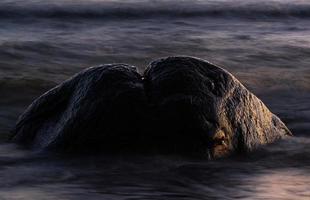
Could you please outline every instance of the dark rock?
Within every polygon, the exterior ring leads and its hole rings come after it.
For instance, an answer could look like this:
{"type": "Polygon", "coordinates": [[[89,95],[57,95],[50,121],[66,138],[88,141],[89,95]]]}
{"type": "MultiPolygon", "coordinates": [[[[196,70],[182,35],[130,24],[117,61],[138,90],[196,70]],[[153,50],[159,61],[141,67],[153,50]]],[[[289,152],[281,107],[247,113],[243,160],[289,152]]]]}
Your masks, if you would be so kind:
{"type": "Polygon", "coordinates": [[[136,71],[135,68],[124,64],[105,65],[88,69],[44,94],[32,103],[26,111],[20,117],[15,128],[13,140],[34,148],[45,149],[67,150],[75,152],[84,151],[124,152],[133,150],[141,152],[153,152],[202,155],[208,155],[212,157],[221,157],[236,152],[243,152],[250,151],[263,144],[270,143],[291,133],[279,118],[272,114],[262,102],[229,73],[223,69],[200,59],[188,57],[169,57],[152,62],[145,72],[143,79],[136,71]]]}
{"type": "Polygon", "coordinates": [[[270,143],[291,133],[280,119],[269,111],[265,105],[254,95],[250,92],[232,75],[223,69],[205,61],[196,58],[186,57],[169,57],[152,62],[144,74],[146,82],[145,83],[146,93],[155,113],[157,121],[150,129],[155,131],[163,142],[178,151],[195,152],[199,154],[207,154],[213,157],[221,157],[237,151],[250,151],[263,144],[270,143]]]}
{"type": "Polygon", "coordinates": [[[140,124],[145,111],[145,105],[146,101],[141,76],[134,67],[123,64],[113,64],[90,68],[80,73],[44,94],[34,101],[20,117],[17,123],[13,140],[35,148],[44,149],[53,149],[71,151],[107,150],[116,149],[127,148],[132,139],[137,140],[141,131],[140,124]]]}

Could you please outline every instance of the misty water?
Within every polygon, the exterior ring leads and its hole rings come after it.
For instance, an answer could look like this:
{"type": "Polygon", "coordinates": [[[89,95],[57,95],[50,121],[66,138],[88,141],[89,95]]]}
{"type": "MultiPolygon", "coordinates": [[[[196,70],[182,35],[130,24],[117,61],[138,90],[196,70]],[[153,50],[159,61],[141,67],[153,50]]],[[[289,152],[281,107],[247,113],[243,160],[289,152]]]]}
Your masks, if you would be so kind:
{"type": "Polygon", "coordinates": [[[301,0],[292,1],[286,0],[263,1],[241,0],[232,1],[226,0],[211,1],[187,0],[180,1],[168,0],[132,0],[128,1],[114,0],[67,0],[50,2],[41,0],[22,1],[18,0],[2,0],[0,6],[0,199],[181,199],[310,199],[310,2],[301,0]],[[75,156],[29,151],[8,142],[11,130],[20,114],[36,97],[83,69],[105,63],[127,63],[137,66],[142,73],[150,61],[157,58],[172,55],[187,55],[199,57],[220,65],[235,75],[246,87],[260,98],[270,109],[282,119],[293,132],[294,137],[265,146],[250,154],[213,161],[197,160],[175,156],[147,155],[131,155],[105,156],[91,155],[75,156]]]}

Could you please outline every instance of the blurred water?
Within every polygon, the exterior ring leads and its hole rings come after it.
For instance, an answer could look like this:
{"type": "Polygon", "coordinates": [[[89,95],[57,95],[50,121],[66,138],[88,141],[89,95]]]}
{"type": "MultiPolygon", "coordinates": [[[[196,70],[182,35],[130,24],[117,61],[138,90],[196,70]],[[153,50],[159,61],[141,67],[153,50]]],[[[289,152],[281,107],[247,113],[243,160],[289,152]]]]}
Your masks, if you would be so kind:
{"type": "Polygon", "coordinates": [[[240,157],[214,161],[191,160],[178,157],[154,156],[150,157],[142,156],[118,156],[114,157],[108,156],[91,156],[74,158],[54,155],[43,155],[22,151],[11,145],[1,145],[1,167],[0,173],[1,181],[0,196],[4,199],[132,199],[265,199],[309,199],[310,175],[310,150],[309,145],[310,139],[305,137],[297,137],[290,140],[280,142],[261,149],[246,157],[240,157]]]}
{"type": "Polygon", "coordinates": [[[0,142],[0,178],[1,182],[0,199],[81,199],[85,198],[126,199],[190,199],[309,199],[310,103],[310,2],[305,0],[291,1],[286,0],[262,1],[256,2],[251,0],[189,1],[148,0],[114,1],[59,0],[51,2],[39,0],[24,1],[14,0],[2,0],[0,4],[0,142]],[[65,158],[46,155],[39,155],[21,150],[5,142],[18,116],[34,98],[84,68],[103,63],[123,62],[136,65],[142,73],[148,62],[156,58],[171,55],[188,55],[200,57],[222,65],[231,72],[254,93],[265,102],[270,109],[281,117],[296,136],[294,139],[265,147],[246,158],[232,158],[228,160],[208,162],[204,161],[192,161],[182,158],[145,157],[101,158],[96,157],[80,158],[65,158]]]}

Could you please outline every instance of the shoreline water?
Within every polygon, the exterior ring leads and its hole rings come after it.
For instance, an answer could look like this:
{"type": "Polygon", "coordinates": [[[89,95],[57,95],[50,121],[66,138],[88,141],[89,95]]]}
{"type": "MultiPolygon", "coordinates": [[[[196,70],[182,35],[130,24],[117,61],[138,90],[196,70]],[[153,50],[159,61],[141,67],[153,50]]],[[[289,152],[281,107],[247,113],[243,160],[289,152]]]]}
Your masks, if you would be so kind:
{"type": "Polygon", "coordinates": [[[310,154],[310,56],[310,24],[308,11],[310,4],[304,1],[271,1],[258,2],[260,8],[270,8],[284,14],[274,16],[258,14],[254,18],[250,16],[256,13],[244,5],[255,2],[242,0],[234,1],[235,7],[242,4],[246,12],[240,17],[232,17],[228,15],[201,16],[181,15],[183,8],[195,13],[195,9],[205,10],[213,8],[214,3],[223,10],[232,5],[231,1],[183,1],[172,6],[168,1],[133,1],[123,4],[119,1],[101,1],[100,6],[94,6],[98,1],[75,1],[54,1],[54,4],[45,1],[33,0],[25,2],[14,0],[6,0],[0,3],[0,112],[0,178],[2,185],[0,192],[0,199],[78,199],[89,198],[124,199],[128,198],[139,199],[209,199],[305,199],[309,198],[310,154]],[[186,55],[200,57],[222,66],[238,78],[246,87],[263,101],[271,111],[280,117],[292,131],[295,137],[267,146],[245,158],[236,158],[211,162],[199,161],[194,163],[183,158],[165,158],[160,156],[148,158],[116,158],[108,165],[109,158],[62,159],[56,156],[43,155],[25,151],[6,142],[18,117],[36,97],[85,68],[107,63],[125,63],[136,65],[141,73],[149,62],[157,58],[175,55],[186,55]],[[9,6],[13,12],[26,8],[24,12],[28,12],[30,8],[43,12],[52,7],[65,13],[68,8],[69,17],[20,16],[12,17],[4,13],[9,6]],[[102,16],[98,18],[74,17],[98,9],[99,15],[105,5],[124,10],[128,7],[132,7],[130,12],[139,12],[136,16],[128,19],[122,10],[117,18],[102,16]],[[174,9],[178,17],[169,17],[175,13],[148,16],[144,18],[143,12],[138,11],[148,5],[154,14],[157,8],[164,10],[174,9]]]}

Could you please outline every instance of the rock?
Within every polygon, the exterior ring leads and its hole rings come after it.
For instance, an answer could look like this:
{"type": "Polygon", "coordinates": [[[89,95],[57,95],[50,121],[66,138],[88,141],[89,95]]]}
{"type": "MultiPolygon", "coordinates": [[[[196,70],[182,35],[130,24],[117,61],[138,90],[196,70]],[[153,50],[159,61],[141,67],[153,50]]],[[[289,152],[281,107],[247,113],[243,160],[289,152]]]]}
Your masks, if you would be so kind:
{"type": "Polygon", "coordinates": [[[90,68],[80,73],[44,94],[34,101],[20,117],[14,130],[15,134],[13,141],[38,149],[54,149],[64,151],[81,151],[106,150],[127,148],[128,144],[133,138],[137,140],[141,131],[139,125],[143,119],[146,102],[141,75],[137,73],[136,69],[131,66],[123,64],[113,64],[90,68]]]}
{"type": "Polygon", "coordinates": [[[222,157],[235,152],[247,152],[268,143],[292,134],[279,118],[270,112],[264,104],[227,71],[208,62],[193,57],[169,57],[152,62],[146,70],[143,77],[139,75],[134,67],[123,64],[114,64],[91,68],[84,71],[49,91],[34,101],[20,117],[15,128],[13,141],[24,144],[33,148],[76,152],[83,151],[123,152],[136,151],[144,153],[151,152],[200,155],[212,157],[222,157]]]}
{"type": "Polygon", "coordinates": [[[206,154],[212,157],[220,157],[225,156],[234,152],[245,152],[250,151],[263,144],[270,143],[291,133],[281,120],[269,111],[265,105],[254,95],[250,92],[232,75],[223,69],[203,60],[190,57],[169,57],[152,62],[145,72],[144,76],[145,80],[146,95],[156,114],[157,121],[151,129],[158,133],[161,141],[180,151],[192,152],[200,154],[206,154]]]}

